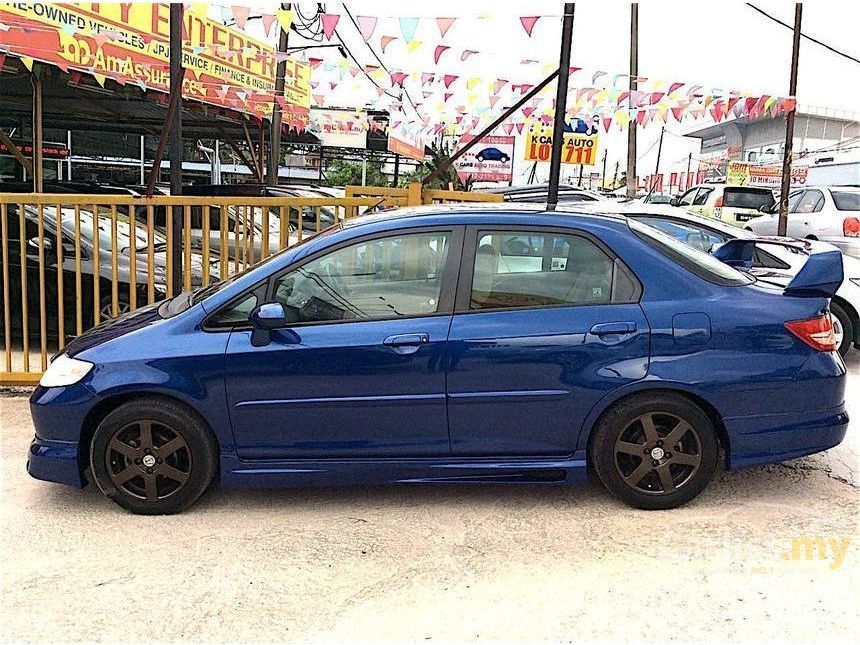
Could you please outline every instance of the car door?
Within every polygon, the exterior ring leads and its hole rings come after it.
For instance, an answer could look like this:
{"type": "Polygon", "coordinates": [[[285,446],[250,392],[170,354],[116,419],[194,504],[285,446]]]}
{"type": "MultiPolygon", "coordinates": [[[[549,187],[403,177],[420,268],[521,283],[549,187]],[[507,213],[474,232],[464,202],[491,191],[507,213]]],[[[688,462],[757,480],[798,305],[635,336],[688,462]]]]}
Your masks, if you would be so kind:
{"type": "Polygon", "coordinates": [[[247,320],[247,312],[262,301],[281,302],[290,321],[288,327],[272,332],[269,344],[255,347],[248,325],[231,330],[226,357],[226,382],[227,396],[239,457],[269,459],[448,455],[450,448],[446,415],[444,359],[462,243],[462,228],[420,229],[360,239],[303,260],[214,317],[213,326],[247,320]]]}
{"type": "Polygon", "coordinates": [[[816,235],[816,218],[815,214],[821,211],[824,203],[824,197],[821,191],[816,189],[806,189],[789,210],[787,230],[787,235],[795,237],[804,238],[811,235],[816,235]]]}
{"type": "Polygon", "coordinates": [[[650,328],[638,301],[642,289],[630,270],[604,244],[582,232],[520,226],[470,228],[467,232],[455,311],[449,336],[447,371],[448,417],[453,453],[467,455],[560,455],[573,453],[582,421],[598,400],[613,388],[644,377],[648,368],[650,328]]]}

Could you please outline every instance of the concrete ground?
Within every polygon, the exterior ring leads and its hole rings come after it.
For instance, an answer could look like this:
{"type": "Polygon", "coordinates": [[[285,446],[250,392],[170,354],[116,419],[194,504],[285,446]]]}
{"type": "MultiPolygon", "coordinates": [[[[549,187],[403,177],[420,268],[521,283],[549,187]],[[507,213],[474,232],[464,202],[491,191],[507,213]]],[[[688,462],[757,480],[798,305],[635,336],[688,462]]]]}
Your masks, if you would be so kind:
{"type": "Polygon", "coordinates": [[[831,642],[858,638],[858,456],[860,445],[860,352],[853,352],[847,400],[854,419],[845,443],[829,452],[775,466],[721,474],[698,500],[675,511],[646,513],[624,507],[595,484],[573,488],[509,486],[380,487],[331,490],[215,491],[187,513],[170,517],[138,517],[123,512],[92,489],[82,491],[35,481],[24,473],[26,450],[33,432],[25,398],[0,397],[0,564],[2,568],[1,641],[448,641],[452,640],[657,641],[831,642]]]}

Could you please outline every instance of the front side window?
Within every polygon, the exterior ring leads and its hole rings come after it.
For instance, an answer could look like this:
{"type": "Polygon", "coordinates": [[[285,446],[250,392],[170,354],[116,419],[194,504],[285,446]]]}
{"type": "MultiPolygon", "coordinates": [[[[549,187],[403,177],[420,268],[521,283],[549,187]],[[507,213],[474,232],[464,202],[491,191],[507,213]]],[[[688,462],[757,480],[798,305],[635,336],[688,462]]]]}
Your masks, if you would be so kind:
{"type": "Polygon", "coordinates": [[[693,201],[693,205],[704,205],[713,190],[712,188],[700,188],[693,201]]]}
{"type": "Polygon", "coordinates": [[[476,310],[506,308],[610,303],[620,301],[613,298],[614,290],[630,298],[635,290],[630,274],[593,242],[581,236],[547,232],[497,232],[481,231],[477,236],[470,302],[470,309],[476,310]]]}
{"type": "Polygon", "coordinates": [[[364,241],[336,250],[288,272],[275,280],[272,298],[283,305],[289,321],[296,324],[328,321],[386,319],[408,316],[432,315],[438,312],[445,264],[450,244],[450,232],[434,232],[401,235],[364,241]]]}
{"type": "Polygon", "coordinates": [[[694,188],[687,191],[683,194],[679,200],[679,205],[683,206],[688,205],[692,205],[694,199],[699,188],[694,188]]]}

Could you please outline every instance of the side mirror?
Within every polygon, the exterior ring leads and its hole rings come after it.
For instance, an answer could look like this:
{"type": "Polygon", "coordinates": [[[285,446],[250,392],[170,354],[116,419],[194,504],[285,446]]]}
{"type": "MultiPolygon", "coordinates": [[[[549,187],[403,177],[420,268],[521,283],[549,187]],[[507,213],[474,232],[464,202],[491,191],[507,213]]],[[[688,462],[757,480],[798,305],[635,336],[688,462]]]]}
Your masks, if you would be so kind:
{"type": "Polygon", "coordinates": [[[280,303],[265,303],[252,310],[249,317],[252,327],[251,344],[255,347],[267,346],[271,341],[271,333],[272,331],[286,326],[287,323],[285,310],[280,303]]]}
{"type": "Polygon", "coordinates": [[[679,198],[677,197],[672,197],[669,202],[670,205],[675,207],[679,206],[680,202],[679,198]]]}
{"type": "Polygon", "coordinates": [[[758,210],[762,213],[767,214],[774,212],[774,206],[762,205],[758,210]]]}
{"type": "Polygon", "coordinates": [[[255,329],[270,330],[286,326],[287,322],[286,318],[286,314],[283,307],[280,303],[266,303],[257,307],[251,312],[250,317],[251,323],[255,329]]]}
{"type": "MultiPolygon", "coordinates": [[[[42,243],[43,253],[47,256],[54,254],[54,240],[46,235],[43,238],[42,243]]],[[[37,237],[28,238],[27,246],[36,253],[38,253],[40,247],[39,238],[37,237]]]]}

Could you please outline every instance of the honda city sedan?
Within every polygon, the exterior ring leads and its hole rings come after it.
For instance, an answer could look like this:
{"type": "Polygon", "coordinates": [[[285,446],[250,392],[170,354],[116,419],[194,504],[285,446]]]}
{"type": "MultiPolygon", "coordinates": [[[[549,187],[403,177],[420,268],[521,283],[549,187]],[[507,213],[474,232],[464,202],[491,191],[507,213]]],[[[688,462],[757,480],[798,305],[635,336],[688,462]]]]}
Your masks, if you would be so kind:
{"type": "Polygon", "coordinates": [[[710,256],[642,223],[617,216],[502,204],[435,206],[381,213],[345,221],[224,281],[127,314],[74,339],[52,362],[30,400],[36,435],[29,450],[28,471],[35,478],[82,487],[89,481],[126,510],[161,515],[186,509],[216,482],[225,487],[345,485],[398,482],[574,484],[591,470],[616,497],[641,509],[667,509],[689,502],[707,487],[723,454],[728,470],[776,462],[828,449],[842,441],[849,421],[843,404],[847,370],[837,352],[828,305],[843,279],[841,253],[829,246],[812,242],[808,261],[786,286],[763,283],[739,269],[752,253],[743,239],[729,240],[710,256]]]}

